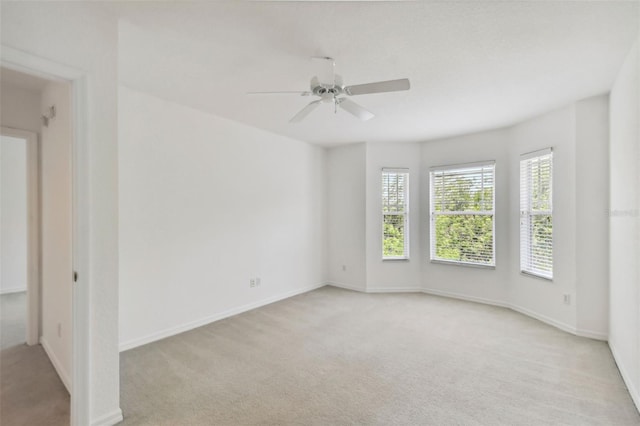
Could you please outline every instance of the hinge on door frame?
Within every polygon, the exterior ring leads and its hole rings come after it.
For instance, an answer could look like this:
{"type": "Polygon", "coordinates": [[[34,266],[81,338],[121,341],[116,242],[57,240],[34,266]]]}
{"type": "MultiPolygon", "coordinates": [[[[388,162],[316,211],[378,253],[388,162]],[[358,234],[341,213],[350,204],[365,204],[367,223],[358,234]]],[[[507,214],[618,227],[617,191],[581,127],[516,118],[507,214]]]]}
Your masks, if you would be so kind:
{"type": "Polygon", "coordinates": [[[78,278],[78,274],[75,270],[73,273],[73,282],[77,282],[78,278]]]}

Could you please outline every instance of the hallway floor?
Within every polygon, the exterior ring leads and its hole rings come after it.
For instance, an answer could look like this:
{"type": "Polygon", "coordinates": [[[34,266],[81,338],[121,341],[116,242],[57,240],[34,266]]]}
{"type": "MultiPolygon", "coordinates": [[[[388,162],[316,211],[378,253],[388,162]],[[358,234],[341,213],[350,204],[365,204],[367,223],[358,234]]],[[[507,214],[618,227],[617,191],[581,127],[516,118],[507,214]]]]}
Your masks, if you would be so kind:
{"type": "Polygon", "coordinates": [[[70,397],[41,345],[27,346],[25,342],[26,302],[26,293],[15,293],[0,296],[0,345],[1,349],[0,354],[0,424],[15,426],[27,425],[58,426],[69,425],[70,397]]]}

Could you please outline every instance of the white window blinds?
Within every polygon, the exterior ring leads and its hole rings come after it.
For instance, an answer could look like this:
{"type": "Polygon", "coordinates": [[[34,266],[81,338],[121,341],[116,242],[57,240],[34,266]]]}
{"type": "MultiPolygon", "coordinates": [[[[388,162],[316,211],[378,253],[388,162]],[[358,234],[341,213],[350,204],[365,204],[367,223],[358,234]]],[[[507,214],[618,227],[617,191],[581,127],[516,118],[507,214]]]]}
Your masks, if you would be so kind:
{"type": "Polygon", "coordinates": [[[495,162],[487,162],[453,166],[431,168],[430,172],[431,236],[431,260],[490,266],[495,266],[494,227],[494,200],[495,162]]]}
{"type": "Polygon", "coordinates": [[[382,235],[383,259],[409,259],[408,219],[409,177],[409,169],[392,169],[386,168],[382,170],[382,203],[383,231],[382,235]]]}
{"type": "Polygon", "coordinates": [[[520,167],[520,268],[522,272],[550,279],[553,277],[553,221],[552,194],[553,154],[551,149],[546,149],[521,156],[520,167]]]}

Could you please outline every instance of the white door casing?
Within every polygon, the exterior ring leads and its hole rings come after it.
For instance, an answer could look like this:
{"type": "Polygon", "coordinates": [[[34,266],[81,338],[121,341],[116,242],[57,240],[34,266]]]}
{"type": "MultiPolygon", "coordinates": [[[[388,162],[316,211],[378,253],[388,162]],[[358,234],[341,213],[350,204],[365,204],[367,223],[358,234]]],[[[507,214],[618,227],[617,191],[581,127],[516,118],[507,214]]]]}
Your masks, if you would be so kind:
{"type": "Polygon", "coordinates": [[[66,81],[71,83],[73,111],[72,120],[73,133],[72,150],[72,246],[73,268],[78,277],[73,287],[72,316],[72,350],[71,395],[71,426],[89,425],[91,421],[90,388],[90,298],[91,286],[89,262],[90,257],[89,232],[89,179],[88,108],[89,94],[87,88],[87,73],[7,46],[1,45],[0,50],[0,63],[3,67],[55,81],[66,81]]]}

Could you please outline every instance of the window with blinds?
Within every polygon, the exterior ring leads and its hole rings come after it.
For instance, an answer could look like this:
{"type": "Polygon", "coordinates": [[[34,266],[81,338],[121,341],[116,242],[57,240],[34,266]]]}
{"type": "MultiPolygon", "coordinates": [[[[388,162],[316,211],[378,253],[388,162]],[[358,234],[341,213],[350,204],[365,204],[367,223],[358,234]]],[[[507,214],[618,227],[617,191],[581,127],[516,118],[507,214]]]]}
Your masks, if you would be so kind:
{"type": "Polygon", "coordinates": [[[495,162],[485,162],[457,166],[435,167],[430,170],[431,248],[431,260],[462,264],[489,266],[495,266],[494,226],[495,162]]]}
{"type": "Polygon", "coordinates": [[[521,272],[538,276],[549,279],[553,279],[553,225],[552,192],[553,156],[551,148],[521,156],[520,167],[520,266],[521,272]]]}
{"type": "Polygon", "coordinates": [[[382,212],[383,222],[382,243],[383,259],[409,259],[409,254],[408,222],[409,174],[409,169],[394,169],[384,168],[382,171],[382,212]]]}

